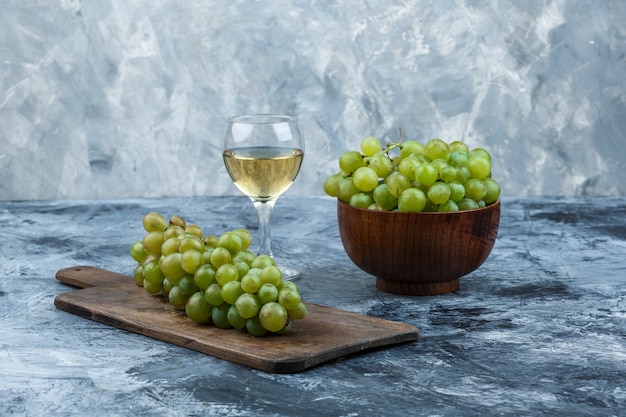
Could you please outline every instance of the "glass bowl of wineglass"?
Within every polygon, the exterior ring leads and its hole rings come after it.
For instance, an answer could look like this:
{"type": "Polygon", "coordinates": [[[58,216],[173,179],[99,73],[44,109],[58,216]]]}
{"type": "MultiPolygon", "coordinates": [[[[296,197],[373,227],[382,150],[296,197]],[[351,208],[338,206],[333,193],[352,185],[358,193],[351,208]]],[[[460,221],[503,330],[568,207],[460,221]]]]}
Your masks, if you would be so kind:
{"type": "MultiPolygon", "coordinates": [[[[298,119],[292,116],[268,114],[253,114],[229,117],[223,144],[223,158],[227,171],[236,187],[252,201],[258,216],[259,249],[257,254],[265,254],[273,257],[270,228],[272,210],[277,200],[293,183],[299,172],[304,154],[304,139],[300,129],[298,119]]],[[[295,280],[299,275],[299,271],[291,267],[278,263],[285,280],[295,280]]]]}

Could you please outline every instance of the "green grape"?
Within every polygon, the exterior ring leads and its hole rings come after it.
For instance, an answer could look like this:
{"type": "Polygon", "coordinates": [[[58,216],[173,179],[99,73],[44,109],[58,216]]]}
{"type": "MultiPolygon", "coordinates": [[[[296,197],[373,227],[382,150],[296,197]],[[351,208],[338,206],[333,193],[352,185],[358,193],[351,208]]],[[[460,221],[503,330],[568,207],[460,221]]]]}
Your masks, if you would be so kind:
{"type": "Polygon", "coordinates": [[[149,255],[141,262],[141,265],[145,265],[151,262],[158,261],[160,260],[161,256],[149,255]]]}
{"type": "Polygon", "coordinates": [[[282,274],[279,268],[275,265],[268,265],[262,269],[261,273],[259,278],[262,285],[266,283],[270,283],[277,288],[282,280],[282,274]]]}
{"type": "Polygon", "coordinates": [[[239,276],[239,278],[241,278],[246,275],[250,267],[246,262],[239,260],[235,261],[233,261],[233,265],[237,268],[239,276]]]}
{"type": "Polygon", "coordinates": [[[229,304],[224,303],[220,305],[212,307],[211,318],[215,326],[222,329],[228,329],[232,327],[228,319],[228,312],[230,308],[229,304]]]}
{"type": "Polygon", "coordinates": [[[257,292],[257,296],[262,304],[266,304],[270,302],[277,301],[279,292],[276,286],[270,283],[263,283],[257,292]]]}
{"type": "Polygon", "coordinates": [[[144,279],[143,283],[143,287],[146,292],[151,295],[159,295],[161,294],[163,289],[162,284],[163,283],[154,283],[150,282],[145,279],[144,279]]]}
{"type": "Polygon", "coordinates": [[[194,280],[196,284],[201,290],[205,290],[210,285],[215,282],[215,269],[212,265],[208,264],[203,264],[195,271],[194,276],[194,280]]]}
{"type": "Polygon", "coordinates": [[[304,302],[301,301],[295,308],[289,309],[287,311],[288,315],[291,320],[297,320],[304,319],[308,313],[308,309],[304,302]]]}
{"type": "Polygon", "coordinates": [[[424,153],[425,148],[423,144],[418,141],[412,140],[402,142],[400,154],[401,158],[406,158],[413,154],[419,155],[424,153]]]}
{"type": "Polygon", "coordinates": [[[449,144],[449,150],[451,154],[455,152],[460,151],[467,153],[469,151],[468,147],[464,142],[460,141],[457,140],[450,143],[449,144]]]}
{"type": "Polygon", "coordinates": [[[130,249],[130,252],[132,257],[136,262],[141,263],[148,255],[145,250],[143,244],[141,240],[134,242],[130,249]]]}
{"type": "Polygon", "coordinates": [[[258,314],[257,316],[251,318],[246,321],[246,329],[249,334],[256,337],[261,337],[268,333],[267,329],[266,329],[261,325],[258,314]]]}
{"type": "Polygon", "coordinates": [[[144,237],[142,241],[143,246],[145,251],[148,255],[153,255],[157,256],[161,255],[161,247],[164,242],[164,233],[161,231],[153,231],[147,233],[144,237]]]}
{"type": "Polygon", "coordinates": [[[429,199],[427,199],[426,204],[422,212],[437,212],[438,210],[438,205],[434,203],[429,199]]]}
{"type": "Polygon", "coordinates": [[[181,263],[182,254],[177,252],[164,256],[161,262],[160,266],[163,273],[166,277],[174,280],[178,280],[187,272],[182,268],[181,263]]]}
{"type": "Polygon", "coordinates": [[[486,149],[478,147],[479,148],[475,148],[470,151],[469,150],[470,157],[473,155],[485,157],[486,158],[491,162],[492,159],[490,154],[486,149]]]}
{"type": "Polygon", "coordinates": [[[404,190],[411,187],[411,183],[409,179],[405,176],[399,172],[395,171],[385,179],[385,184],[386,184],[391,194],[396,197],[399,197],[404,190]]]}
{"type": "Polygon", "coordinates": [[[262,265],[257,262],[257,266],[256,267],[251,264],[251,268],[249,269],[248,274],[251,274],[259,276],[265,266],[274,265],[276,264],[273,260],[273,258],[269,257],[270,262],[263,262],[263,264],[262,265]]]}
{"type": "Polygon", "coordinates": [[[255,316],[259,313],[261,307],[261,303],[256,295],[249,293],[242,293],[237,299],[234,304],[235,308],[241,317],[247,319],[251,318],[255,316]]]}
{"type": "Polygon", "coordinates": [[[165,278],[165,277],[159,265],[158,260],[154,260],[143,265],[143,276],[145,280],[153,284],[161,284],[165,278]]]}
{"type": "Polygon", "coordinates": [[[248,273],[242,277],[240,283],[241,281],[241,286],[244,291],[248,293],[255,293],[260,289],[261,283],[259,274],[252,274],[248,273]]]}
{"type": "Polygon", "coordinates": [[[210,284],[204,292],[205,299],[210,305],[215,306],[221,305],[224,301],[221,294],[221,288],[219,284],[215,283],[210,284]]]}
{"type": "Polygon", "coordinates": [[[414,157],[418,162],[423,163],[430,163],[430,159],[425,155],[423,154],[417,154],[419,155],[414,155],[409,157],[414,157]]]}
{"type": "Polygon", "coordinates": [[[431,186],[428,190],[427,195],[429,200],[430,200],[435,204],[439,205],[444,203],[449,200],[451,192],[449,186],[445,183],[441,182],[437,182],[431,186]]]}
{"type": "Polygon", "coordinates": [[[177,226],[183,229],[183,231],[186,227],[186,222],[184,218],[182,216],[178,215],[172,215],[169,221],[169,225],[172,226],[177,226]]]}
{"type": "Polygon", "coordinates": [[[478,179],[480,180],[488,177],[491,171],[491,163],[489,159],[483,156],[475,155],[470,154],[470,156],[467,163],[467,167],[471,174],[472,178],[478,179]]]}
{"type": "Polygon", "coordinates": [[[460,211],[462,211],[478,209],[479,207],[478,203],[474,200],[470,198],[464,198],[457,203],[460,211]]]}
{"type": "Polygon", "coordinates": [[[175,238],[183,234],[184,233],[184,229],[182,227],[174,225],[168,225],[164,232],[164,238],[166,239],[175,238]]]}
{"type": "Polygon", "coordinates": [[[476,201],[481,200],[486,196],[487,190],[484,183],[480,179],[472,178],[464,183],[466,197],[476,201]]]}
{"type": "Polygon", "coordinates": [[[186,274],[178,280],[177,286],[185,295],[190,295],[198,291],[199,288],[195,282],[194,276],[190,274],[186,274]]]}
{"type": "Polygon", "coordinates": [[[243,318],[238,312],[236,307],[234,305],[230,305],[227,314],[227,319],[230,325],[235,329],[240,330],[246,327],[247,319],[243,318]]]}
{"type": "Polygon", "coordinates": [[[171,281],[167,278],[165,278],[162,284],[163,288],[163,295],[167,296],[166,297],[166,298],[169,297],[169,293],[171,290],[176,284],[171,281]]]}
{"type": "Polygon", "coordinates": [[[448,183],[448,187],[450,188],[450,200],[454,202],[459,202],[465,195],[465,187],[460,183],[456,181],[453,181],[448,183]]]}
{"type": "Polygon", "coordinates": [[[195,250],[202,253],[205,249],[204,243],[201,239],[194,235],[184,233],[178,237],[179,241],[179,252],[183,253],[189,250],[195,250]]]}
{"type": "Polygon", "coordinates": [[[208,321],[211,317],[212,309],[210,305],[206,302],[202,293],[197,292],[190,296],[185,306],[185,312],[188,317],[192,320],[197,323],[204,323],[208,321]]]}
{"type": "Polygon", "coordinates": [[[256,256],[256,254],[249,250],[242,250],[232,257],[232,261],[235,262],[243,262],[247,264],[249,266],[251,266],[256,256]]]}
{"type": "Polygon", "coordinates": [[[215,280],[220,286],[224,286],[228,282],[234,281],[238,281],[239,277],[239,272],[237,268],[232,264],[228,263],[220,266],[216,269],[215,276],[215,280]]]}
{"type": "Polygon", "coordinates": [[[450,151],[447,143],[440,139],[435,138],[428,141],[424,149],[424,154],[432,161],[436,159],[442,159],[447,162],[450,154],[450,151]]]}
{"type": "Polygon", "coordinates": [[[164,242],[161,247],[161,253],[163,256],[170,255],[168,254],[179,252],[179,248],[180,240],[176,238],[169,238],[164,241],[164,242]]]}
{"type": "Polygon", "coordinates": [[[362,140],[360,146],[361,152],[366,156],[372,156],[381,150],[381,143],[379,139],[373,136],[369,136],[362,140]]]}
{"type": "Polygon", "coordinates": [[[338,197],[338,186],[340,181],[344,178],[340,172],[335,174],[331,175],[325,179],[323,186],[324,192],[329,196],[334,197],[338,197]]]}
{"type": "Polygon", "coordinates": [[[226,264],[231,264],[232,261],[232,257],[230,253],[227,249],[220,247],[216,247],[212,252],[210,256],[210,261],[212,265],[216,268],[218,268],[226,264]]]}
{"type": "Polygon", "coordinates": [[[373,190],[378,184],[378,176],[375,170],[369,167],[360,167],[353,173],[352,180],[355,186],[360,190],[364,192],[368,192],[373,190]]]}
{"type": "Polygon", "coordinates": [[[175,309],[180,310],[184,310],[188,299],[189,299],[189,295],[184,293],[177,285],[171,288],[168,294],[168,299],[170,303],[175,309]]]}
{"type": "Polygon", "coordinates": [[[400,173],[407,177],[410,181],[414,181],[416,179],[415,175],[415,171],[417,167],[420,163],[417,159],[409,157],[402,159],[397,168],[400,173]]]}
{"type": "Polygon", "coordinates": [[[392,161],[386,156],[382,154],[377,154],[372,156],[369,160],[368,166],[374,170],[379,178],[385,178],[389,175],[394,171],[394,167],[392,161]]]}
{"type": "Polygon", "coordinates": [[[446,167],[448,167],[448,164],[446,160],[439,158],[438,159],[432,160],[431,163],[435,168],[437,170],[438,176],[438,180],[442,170],[446,167]]]}
{"type": "Polygon", "coordinates": [[[235,280],[236,281],[229,281],[222,285],[221,292],[222,298],[224,302],[233,305],[236,301],[238,297],[244,293],[242,288],[240,282],[235,280]]]}
{"type": "Polygon", "coordinates": [[[233,232],[226,232],[219,237],[217,244],[217,248],[224,248],[228,250],[232,256],[239,252],[243,247],[243,243],[239,235],[233,232]]]}
{"type": "Polygon", "coordinates": [[[167,226],[167,222],[164,216],[158,213],[154,212],[148,212],[143,218],[143,225],[144,229],[148,232],[163,232],[167,226]]]}
{"type": "Polygon", "coordinates": [[[252,233],[245,229],[237,229],[233,230],[233,234],[234,232],[241,240],[241,247],[240,251],[247,251],[250,246],[252,243],[252,233]]]}
{"type": "Polygon", "coordinates": [[[284,281],[283,279],[277,287],[278,290],[280,291],[284,289],[291,289],[297,291],[299,291],[297,284],[291,281],[284,281]]]}
{"type": "MultiPolygon", "coordinates": [[[[258,268],[262,270],[264,268],[268,266],[276,266],[276,263],[272,257],[266,254],[261,254],[256,256],[251,265],[253,269],[254,268],[258,268]]],[[[259,273],[261,272],[260,270],[259,273]]]]}
{"type": "Polygon", "coordinates": [[[144,281],[143,272],[143,266],[140,264],[135,267],[135,268],[133,272],[133,278],[136,285],[140,287],[143,287],[143,279],[144,281]]]}
{"type": "Polygon", "coordinates": [[[285,308],[277,302],[270,302],[263,305],[260,310],[258,315],[261,325],[270,332],[278,332],[284,328],[288,321],[288,314],[285,308]]]}
{"type": "Polygon", "coordinates": [[[203,235],[202,228],[199,226],[195,224],[188,224],[185,228],[185,233],[187,233],[197,237],[202,240],[203,235]]]}
{"type": "Polygon", "coordinates": [[[194,249],[190,249],[182,253],[181,260],[180,259],[181,266],[186,272],[191,274],[195,273],[200,266],[204,264],[203,253],[200,252],[194,249]]]}
{"type": "Polygon", "coordinates": [[[483,199],[486,204],[490,204],[495,202],[499,198],[501,190],[499,184],[494,180],[490,178],[486,178],[482,181],[486,189],[486,193],[483,199]]]}
{"type": "Polygon", "coordinates": [[[379,211],[388,211],[385,207],[377,203],[372,203],[374,204],[370,204],[367,208],[368,210],[379,211]]]}
{"type": "Polygon", "coordinates": [[[374,189],[373,193],[373,197],[374,201],[388,211],[393,210],[397,205],[398,201],[398,197],[392,195],[388,188],[386,184],[380,184],[374,189]]]}
{"type": "Polygon", "coordinates": [[[338,185],[337,192],[337,198],[341,201],[345,203],[349,203],[351,196],[360,192],[362,192],[356,186],[353,181],[351,177],[347,177],[341,179],[338,185]]]}
{"type": "Polygon", "coordinates": [[[450,199],[444,203],[439,205],[438,210],[440,212],[455,212],[459,211],[459,207],[458,207],[457,203],[450,199]]]}
{"type": "Polygon", "coordinates": [[[421,212],[424,208],[426,204],[426,196],[423,191],[419,189],[411,187],[403,191],[398,200],[398,207],[399,211],[404,212],[421,212]]]}
{"type": "Polygon", "coordinates": [[[208,235],[203,238],[203,241],[205,245],[205,249],[208,248],[214,248],[218,245],[217,244],[219,238],[217,236],[213,235],[208,235]]]}
{"type": "Polygon", "coordinates": [[[278,334],[284,334],[288,333],[292,330],[293,326],[293,320],[291,320],[288,316],[287,324],[279,331],[275,333],[278,334]]]}
{"type": "Polygon", "coordinates": [[[286,310],[292,309],[297,307],[301,300],[301,296],[298,291],[287,287],[280,290],[278,296],[278,303],[283,306],[286,310]]]}
{"type": "Polygon", "coordinates": [[[459,166],[461,167],[457,167],[457,174],[456,181],[462,184],[466,182],[467,180],[471,178],[471,173],[467,167],[465,166],[459,166]]]}
{"type": "Polygon", "coordinates": [[[446,165],[446,166],[442,168],[439,175],[442,180],[448,183],[453,182],[456,178],[458,173],[456,168],[448,165],[446,165]]]}
{"type": "Polygon", "coordinates": [[[346,151],[340,156],[339,161],[339,165],[341,170],[349,174],[355,171],[360,167],[364,166],[363,156],[357,151],[346,151]]]}
{"type": "Polygon", "coordinates": [[[466,166],[469,159],[469,157],[468,152],[460,150],[458,150],[451,153],[448,162],[451,166],[456,167],[466,166]]]}
{"type": "Polygon", "coordinates": [[[357,193],[352,196],[349,202],[350,206],[367,209],[370,205],[374,203],[374,199],[370,193],[357,193]]]}
{"type": "Polygon", "coordinates": [[[203,264],[211,264],[211,258],[212,253],[214,250],[214,248],[210,247],[206,247],[204,252],[202,253],[203,255],[203,264]]]}
{"type": "Polygon", "coordinates": [[[415,177],[418,182],[423,185],[429,186],[435,183],[437,179],[438,175],[437,169],[430,163],[422,163],[416,167],[415,173],[415,177]]]}

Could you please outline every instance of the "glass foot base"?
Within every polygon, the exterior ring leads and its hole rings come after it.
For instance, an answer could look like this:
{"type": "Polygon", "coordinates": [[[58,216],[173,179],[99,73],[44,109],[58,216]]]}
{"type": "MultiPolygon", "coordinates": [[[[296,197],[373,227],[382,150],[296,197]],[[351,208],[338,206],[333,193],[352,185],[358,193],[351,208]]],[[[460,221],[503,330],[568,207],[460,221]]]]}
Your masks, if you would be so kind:
{"type": "Polygon", "coordinates": [[[294,281],[300,278],[300,271],[288,266],[280,264],[277,265],[281,271],[283,280],[288,281],[294,281]]]}

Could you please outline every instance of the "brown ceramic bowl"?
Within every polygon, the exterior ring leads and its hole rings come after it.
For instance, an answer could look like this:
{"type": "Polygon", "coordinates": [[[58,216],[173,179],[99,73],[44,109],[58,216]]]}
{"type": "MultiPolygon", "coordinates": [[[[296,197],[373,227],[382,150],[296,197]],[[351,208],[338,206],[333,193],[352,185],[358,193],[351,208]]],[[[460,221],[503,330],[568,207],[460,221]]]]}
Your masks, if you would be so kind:
{"type": "Polygon", "coordinates": [[[447,293],[459,289],[459,278],[477,269],[487,258],[494,246],[499,226],[500,214],[500,199],[494,203],[480,209],[447,213],[418,213],[386,212],[356,208],[338,201],[338,224],[342,242],[348,256],[359,268],[376,277],[376,285],[381,291],[405,295],[434,295],[447,293]]]}

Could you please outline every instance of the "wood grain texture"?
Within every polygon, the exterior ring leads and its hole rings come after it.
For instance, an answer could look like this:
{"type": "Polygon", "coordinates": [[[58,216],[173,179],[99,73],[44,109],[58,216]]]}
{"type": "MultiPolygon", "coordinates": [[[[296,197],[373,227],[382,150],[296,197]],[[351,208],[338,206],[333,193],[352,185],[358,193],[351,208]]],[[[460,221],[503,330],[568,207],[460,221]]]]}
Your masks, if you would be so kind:
{"type": "Polygon", "coordinates": [[[361,269],[376,277],[376,287],[383,291],[403,295],[435,295],[448,293],[459,289],[459,279],[480,267],[490,254],[494,246],[499,228],[501,204],[499,200],[484,208],[459,212],[428,212],[420,213],[375,211],[353,207],[338,200],[337,205],[338,225],[343,246],[350,259],[361,269]]]}
{"type": "Polygon", "coordinates": [[[242,331],[220,329],[210,325],[199,325],[188,319],[182,312],[175,309],[161,297],[151,297],[129,277],[102,269],[86,266],[78,266],[59,270],[56,275],[57,280],[82,289],[58,295],[54,301],[56,308],[79,316],[211,355],[226,360],[260,370],[276,373],[296,373],[334,359],[369,349],[418,340],[419,333],[415,326],[335,309],[315,304],[306,304],[310,312],[305,319],[297,321],[291,333],[260,338],[253,337],[242,331]]]}

